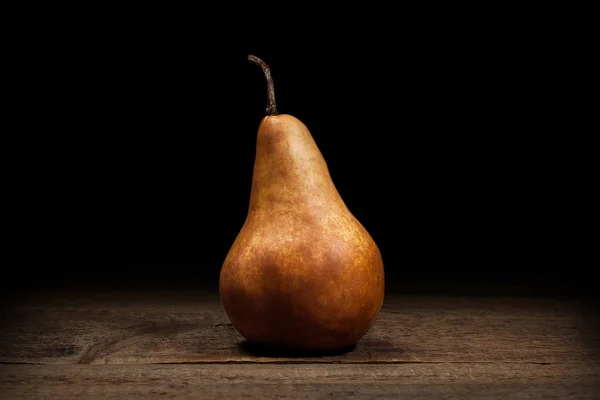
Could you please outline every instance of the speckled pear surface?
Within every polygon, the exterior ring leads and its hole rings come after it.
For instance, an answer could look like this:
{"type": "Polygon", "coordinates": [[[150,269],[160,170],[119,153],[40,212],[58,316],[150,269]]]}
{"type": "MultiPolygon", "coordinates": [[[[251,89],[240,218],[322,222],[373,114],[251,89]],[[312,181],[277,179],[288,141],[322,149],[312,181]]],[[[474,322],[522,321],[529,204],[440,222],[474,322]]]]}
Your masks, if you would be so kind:
{"type": "Polygon", "coordinates": [[[264,117],[258,130],[250,203],[246,220],[226,257],[220,273],[220,293],[223,307],[234,328],[245,338],[256,343],[306,350],[336,350],[352,345],[368,332],[378,316],[384,297],[384,274],[382,258],[379,249],[368,232],[347,208],[334,185],[326,163],[309,130],[301,121],[290,115],[283,114],[264,117]]]}

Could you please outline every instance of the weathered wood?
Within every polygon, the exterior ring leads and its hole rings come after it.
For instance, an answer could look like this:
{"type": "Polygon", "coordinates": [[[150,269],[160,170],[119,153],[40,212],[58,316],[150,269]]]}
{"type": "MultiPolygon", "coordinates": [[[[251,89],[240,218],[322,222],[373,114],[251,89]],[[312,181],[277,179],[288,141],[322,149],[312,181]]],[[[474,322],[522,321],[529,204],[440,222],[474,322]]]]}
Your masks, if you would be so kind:
{"type": "Polygon", "coordinates": [[[31,294],[5,308],[0,325],[0,363],[94,364],[127,364],[201,362],[222,363],[240,362],[349,363],[439,362],[494,362],[585,363],[599,360],[600,338],[597,331],[599,316],[577,300],[514,297],[388,296],[379,318],[372,330],[358,343],[355,349],[344,354],[317,357],[266,352],[244,347],[242,338],[227,321],[217,294],[170,292],[123,293],[122,292],[97,294],[69,292],[31,294]]]}
{"type": "Polygon", "coordinates": [[[1,398],[105,398],[111,396],[146,399],[171,397],[186,398],[254,398],[269,399],[308,398],[312,399],[349,397],[361,399],[390,398],[397,399],[452,398],[461,399],[524,399],[528,398],[595,399],[600,389],[599,368],[597,364],[587,365],[500,363],[450,363],[428,364],[414,364],[374,365],[370,364],[354,365],[223,365],[188,364],[181,365],[0,365],[1,398]]]}

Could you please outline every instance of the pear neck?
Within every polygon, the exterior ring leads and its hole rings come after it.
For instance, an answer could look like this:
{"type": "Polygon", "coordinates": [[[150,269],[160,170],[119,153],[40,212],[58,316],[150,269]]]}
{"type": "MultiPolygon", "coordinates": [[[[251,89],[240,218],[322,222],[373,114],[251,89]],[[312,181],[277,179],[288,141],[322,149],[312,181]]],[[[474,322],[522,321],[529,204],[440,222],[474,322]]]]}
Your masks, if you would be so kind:
{"type": "Polygon", "coordinates": [[[341,199],[332,181],[326,162],[306,126],[293,116],[283,114],[275,117],[265,117],[258,133],[253,177],[252,190],[251,208],[264,210],[276,207],[292,208],[302,204],[310,206],[326,205],[341,199]]]}

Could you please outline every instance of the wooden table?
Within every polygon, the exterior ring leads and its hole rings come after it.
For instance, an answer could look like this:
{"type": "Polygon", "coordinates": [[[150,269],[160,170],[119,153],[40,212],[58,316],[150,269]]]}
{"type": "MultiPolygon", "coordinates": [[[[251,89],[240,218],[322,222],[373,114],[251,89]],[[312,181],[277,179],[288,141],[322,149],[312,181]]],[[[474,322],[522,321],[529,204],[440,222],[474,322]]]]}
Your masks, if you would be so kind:
{"type": "Polygon", "coordinates": [[[179,397],[220,399],[235,398],[301,398],[320,399],[343,398],[437,398],[483,398],[488,399],[555,398],[600,399],[600,337],[598,330],[600,316],[592,304],[573,297],[471,296],[388,294],[380,316],[373,328],[354,348],[343,354],[318,355],[304,354],[278,354],[248,346],[228,322],[216,293],[197,291],[33,291],[10,297],[3,309],[0,324],[0,398],[103,398],[111,396],[130,399],[179,397]]]}

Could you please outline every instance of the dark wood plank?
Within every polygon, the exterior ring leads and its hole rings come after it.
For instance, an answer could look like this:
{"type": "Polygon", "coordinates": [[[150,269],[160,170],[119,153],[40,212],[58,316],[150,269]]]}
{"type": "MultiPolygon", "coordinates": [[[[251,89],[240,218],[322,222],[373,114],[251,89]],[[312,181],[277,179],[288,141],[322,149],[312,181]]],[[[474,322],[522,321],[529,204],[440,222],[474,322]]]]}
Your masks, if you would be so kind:
{"type": "Polygon", "coordinates": [[[456,364],[450,363],[428,364],[413,364],[375,365],[370,364],[346,365],[278,365],[260,364],[208,365],[204,364],[168,365],[0,365],[1,398],[100,398],[115,397],[131,399],[140,398],[149,399],[170,397],[220,399],[238,398],[283,399],[298,398],[325,399],[349,397],[359,399],[423,399],[427,398],[462,399],[596,399],[600,389],[599,365],[566,364],[480,363],[456,364]]]}
{"type": "Polygon", "coordinates": [[[590,312],[578,300],[515,297],[405,296],[388,296],[379,318],[372,330],[360,341],[355,349],[345,354],[325,357],[292,357],[253,352],[239,345],[244,341],[228,322],[217,295],[201,293],[157,292],[150,293],[120,292],[100,294],[78,293],[50,293],[27,296],[5,309],[0,327],[0,362],[8,363],[95,364],[129,364],[197,362],[286,362],[305,363],[332,362],[340,363],[401,362],[529,362],[548,363],[591,362],[599,359],[600,337],[597,333],[598,315],[590,312]]]}

